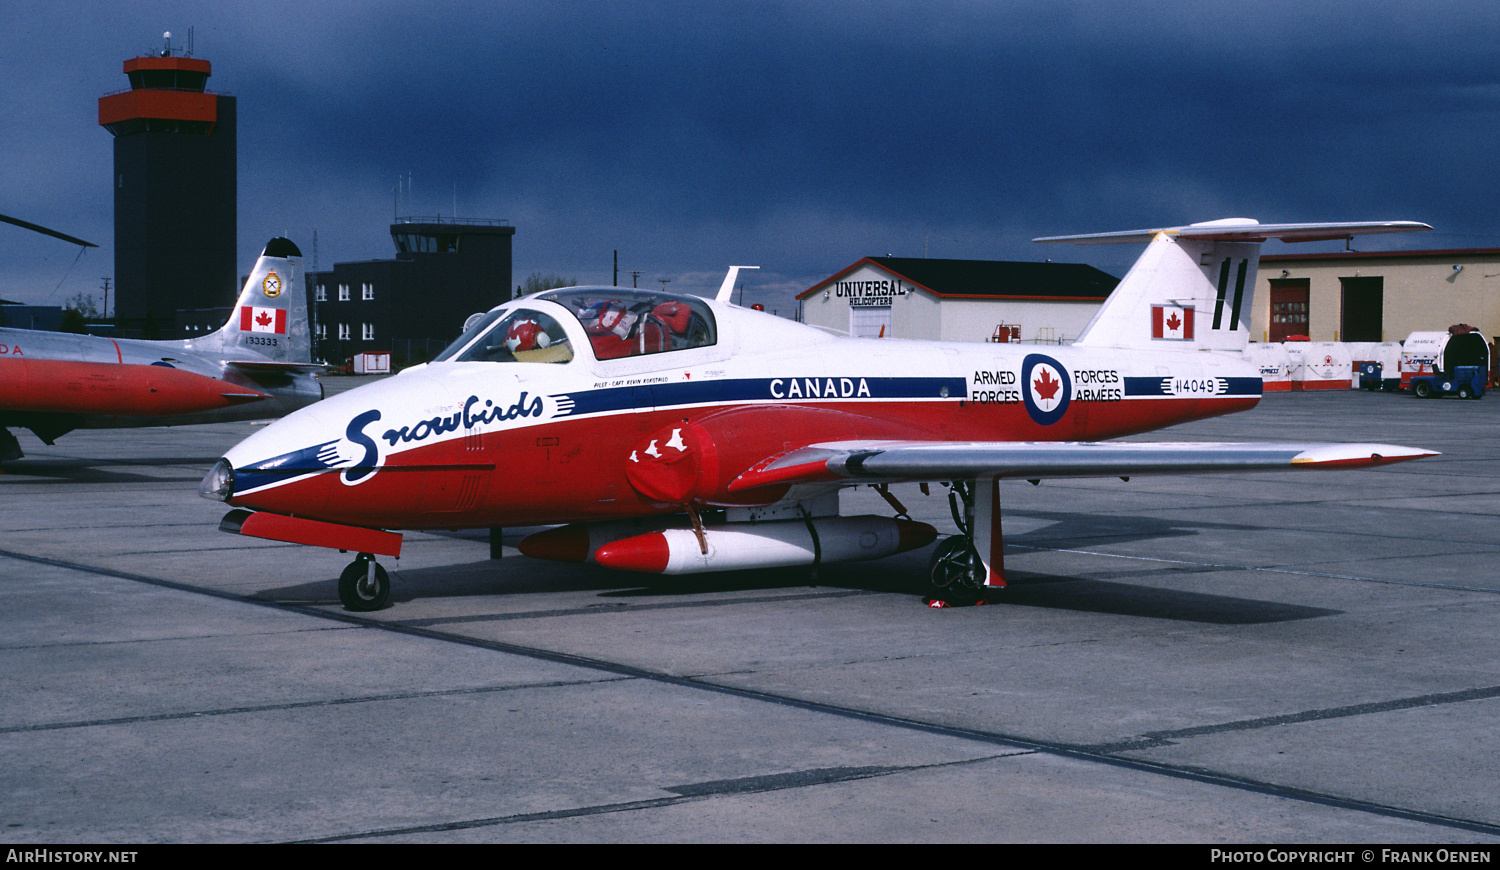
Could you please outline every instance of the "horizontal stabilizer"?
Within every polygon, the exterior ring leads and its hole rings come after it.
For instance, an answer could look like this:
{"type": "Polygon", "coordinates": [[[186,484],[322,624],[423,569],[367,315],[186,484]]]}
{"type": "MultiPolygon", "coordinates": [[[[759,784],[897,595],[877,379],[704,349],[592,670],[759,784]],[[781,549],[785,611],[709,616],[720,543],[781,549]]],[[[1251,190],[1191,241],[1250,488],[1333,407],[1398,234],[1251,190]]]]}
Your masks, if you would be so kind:
{"type": "Polygon", "coordinates": [[[1301,242],[1342,239],[1354,236],[1432,230],[1431,226],[1424,223],[1408,221],[1261,224],[1252,219],[1233,218],[1174,227],[1036,238],[1033,242],[1044,243],[1108,244],[1140,244],[1149,242],[1162,232],[1175,237],[1219,241],[1262,242],[1273,238],[1288,242],[1301,242]]]}
{"type": "Polygon", "coordinates": [[[264,360],[226,360],[226,365],[250,372],[281,372],[318,374],[330,368],[329,364],[301,362],[283,362],[264,360]]]}

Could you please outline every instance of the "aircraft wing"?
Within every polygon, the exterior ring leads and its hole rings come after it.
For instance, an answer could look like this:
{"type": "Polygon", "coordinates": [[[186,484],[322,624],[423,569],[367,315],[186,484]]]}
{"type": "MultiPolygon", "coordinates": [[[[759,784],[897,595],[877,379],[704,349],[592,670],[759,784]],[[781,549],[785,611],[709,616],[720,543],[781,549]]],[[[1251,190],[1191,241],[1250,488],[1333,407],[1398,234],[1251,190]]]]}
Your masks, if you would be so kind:
{"type": "Polygon", "coordinates": [[[1438,455],[1432,451],[1386,444],[1163,442],[979,442],[847,441],[812,445],[775,456],[747,470],[728,486],[731,493],[768,485],[841,481],[888,482],[899,480],[961,480],[987,478],[1127,477],[1136,475],[1295,470],[1368,467],[1438,455]]]}

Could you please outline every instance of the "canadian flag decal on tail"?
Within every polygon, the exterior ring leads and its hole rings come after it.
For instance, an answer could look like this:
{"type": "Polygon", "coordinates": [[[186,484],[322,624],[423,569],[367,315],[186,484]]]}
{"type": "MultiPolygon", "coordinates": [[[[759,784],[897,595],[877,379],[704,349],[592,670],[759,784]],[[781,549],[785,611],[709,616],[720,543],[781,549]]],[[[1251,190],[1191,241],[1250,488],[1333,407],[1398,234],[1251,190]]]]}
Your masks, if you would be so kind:
{"type": "Polygon", "coordinates": [[[251,306],[240,306],[240,330],[246,332],[287,334],[287,313],[285,309],[281,309],[251,306]]]}
{"type": "Polygon", "coordinates": [[[1175,306],[1153,305],[1151,309],[1153,339],[1192,341],[1194,337],[1194,308],[1190,306],[1175,306]]]}

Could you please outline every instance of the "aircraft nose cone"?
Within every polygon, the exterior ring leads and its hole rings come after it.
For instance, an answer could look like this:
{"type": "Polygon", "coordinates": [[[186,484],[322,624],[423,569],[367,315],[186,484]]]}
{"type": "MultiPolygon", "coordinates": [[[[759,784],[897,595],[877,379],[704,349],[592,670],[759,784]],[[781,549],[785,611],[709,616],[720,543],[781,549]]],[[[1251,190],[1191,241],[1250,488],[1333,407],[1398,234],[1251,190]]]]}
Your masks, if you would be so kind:
{"type": "Polygon", "coordinates": [[[590,544],[590,537],[586,526],[576,523],[531,534],[520,542],[519,547],[522,554],[532,558],[571,562],[582,562],[587,560],[591,553],[590,544]]]}
{"type": "Polygon", "coordinates": [[[211,500],[226,501],[234,495],[234,469],[227,459],[221,457],[211,468],[200,483],[198,490],[200,496],[211,500]]]}

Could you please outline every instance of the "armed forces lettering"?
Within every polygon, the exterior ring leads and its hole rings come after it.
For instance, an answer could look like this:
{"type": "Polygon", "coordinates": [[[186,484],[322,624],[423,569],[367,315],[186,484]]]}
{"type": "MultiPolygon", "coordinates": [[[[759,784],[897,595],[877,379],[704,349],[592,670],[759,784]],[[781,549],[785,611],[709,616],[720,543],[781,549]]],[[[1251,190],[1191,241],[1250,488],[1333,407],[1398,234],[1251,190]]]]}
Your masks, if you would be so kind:
{"type": "Polygon", "coordinates": [[[1018,377],[1015,372],[1006,370],[982,370],[973,372],[970,389],[968,395],[969,401],[979,404],[1018,404],[1022,402],[1018,386],[1018,377]]]}
{"type": "Polygon", "coordinates": [[[1123,381],[1118,371],[1113,369],[1080,369],[1071,372],[1076,387],[1071,399],[1084,402],[1118,402],[1124,400],[1123,381]]]}

